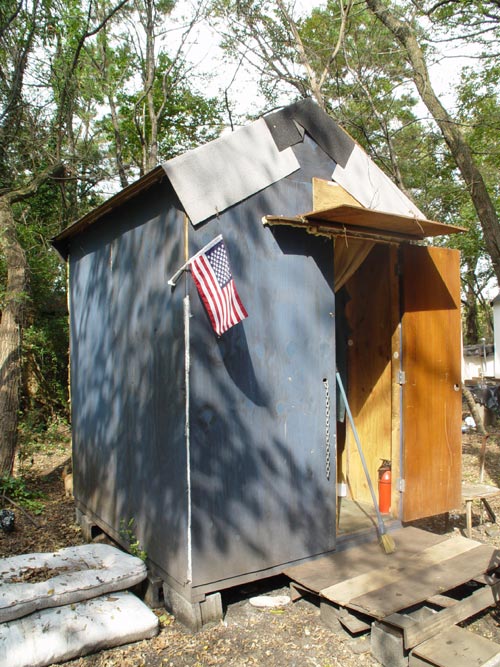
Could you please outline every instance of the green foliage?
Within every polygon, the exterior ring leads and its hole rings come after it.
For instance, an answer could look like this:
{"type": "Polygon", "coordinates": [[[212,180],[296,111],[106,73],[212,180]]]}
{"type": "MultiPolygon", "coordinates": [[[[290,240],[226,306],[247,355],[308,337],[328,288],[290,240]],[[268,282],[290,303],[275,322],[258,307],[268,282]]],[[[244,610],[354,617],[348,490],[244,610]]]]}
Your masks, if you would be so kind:
{"type": "Polygon", "coordinates": [[[299,61],[292,33],[284,15],[277,3],[264,0],[213,0],[208,11],[211,22],[215,23],[222,37],[221,42],[222,47],[235,64],[239,62],[246,62],[254,69],[261,91],[271,106],[284,97],[296,96],[305,97],[310,93],[306,74],[299,61]]]}
{"type": "Polygon", "coordinates": [[[0,497],[5,496],[17,503],[37,516],[42,513],[44,509],[44,505],[41,500],[44,496],[40,491],[33,491],[28,488],[25,480],[21,477],[0,476],[0,497]]]}
{"type": "Polygon", "coordinates": [[[117,23],[117,29],[121,31],[118,40],[103,30],[93,49],[92,61],[97,82],[102,91],[102,99],[109,109],[96,124],[107,150],[107,159],[110,169],[120,169],[121,184],[125,185],[138,175],[142,175],[161,160],[165,160],[218,136],[221,129],[221,102],[214,98],[207,98],[194,87],[191,66],[180,53],[171,54],[159,46],[166,18],[172,7],[172,3],[152,3],[148,0],[137,0],[129,9],[130,16],[140,27],[134,35],[123,31],[123,25],[117,23]]]}
{"type": "Polygon", "coordinates": [[[24,419],[33,422],[47,423],[54,419],[56,415],[68,419],[68,353],[69,341],[65,270],[56,254],[47,241],[47,236],[55,235],[59,229],[59,199],[53,185],[43,185],[30,202],[17,208],[19,238],[24,248],[30,269],[30,279],[27,314],[22,341],[23,369],[23,385],[21,407],[24,419]]]}
{"type": "Polygon", "coordinates": [[[134,527],[135,519],[131,518],[127,523],[123,518],[120,522],[120,528],[119,533],[122,538],[127,541],[130,553],[144,561],[147,559],[147,552],[142,549],[139,541],[135,534],[134,527]]]}
{"type": "MultiPolygon", "coordinates": [[[[153,87],[155,109],[162,109],[158,116],[159,132],[158,150],[162,160],[166,160],[176,155],[217,137],[221,129],[221,103],[214,98],[206,98],[190,89],[186,77],[176,68],[166,54],[159,55],[153,87]]],[[[143,114],[143,94],[140,90],[134,93],[118,92],[116,98],[119,111],[118,129],[123,141],[123,161],[139,170],[143,161],[144,142],[150,136],[151,128],[149,115],[143,114]],[[138,131],[138,116],[141,116],[140,131],[138,131]]],[[[115,133],[111,118],[107,116],[99,123],[105,135],[111,143],[115,133]]]]}
{"type": "MultiPolygon", "coordinates": [[[[146,90],[141,86],[142,50],[134,40],[142,38],[152,11],[154,30],[163,35],[166,18],[176,4],[171,0],[135,0],[114,11],[119,4],[101,0],[5,0],[0,7],[0,195],[23,188],[54,164],[63,164],[55,177],[45,179],[30,197],[14,204],[16,234],[24,250],[29,268],[28,289],[20,295],[25,305],[19,339],[22,345],[23,384],[18,412],[21,418],[19,431],[20,457],[26,461],[50,436],[51,424],[68,419],[68,318],[66,298],[66,268],[50,245],[49,239],[70,223],[102,202],[103,196],[98,187],[103,181],[112,182],[116,174],[116,134],[120,134],[125,150],[124,159],[130,178],[137,175],[149,136],[148,119],[140,126],[146,90]],[[118,117],[116,128],[111,120],[110,104],[117,102],[118,117]],[[132,22],[138,30],[129,30],[132,22]]],[[[158,47],[152,54],[154,101],[158,115],[160,153],[164,159],[215,136],[220,128],[218,103],[194,92],[189,85],[189,67],[182,54],[172,60],[158,47]]],[[[0,252],[0,311],[5,290],[8,269],[4,254],[0,252]]]]}

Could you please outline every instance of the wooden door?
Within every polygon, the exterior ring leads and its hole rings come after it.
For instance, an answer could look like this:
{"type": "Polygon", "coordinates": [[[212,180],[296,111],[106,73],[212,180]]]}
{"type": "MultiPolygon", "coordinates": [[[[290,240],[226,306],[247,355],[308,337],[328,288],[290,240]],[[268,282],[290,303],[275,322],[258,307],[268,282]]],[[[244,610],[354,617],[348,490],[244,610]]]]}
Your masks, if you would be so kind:
{"type": "Polygon", "coordinates": [[[407,521],[439,514],[461,506],[461,332],[459,255],[458,251],[443,248],[406,245],[402,247],[402,365],[405,375],[403,387],[403,473],[404,485],[402,519],[407,521]]]}

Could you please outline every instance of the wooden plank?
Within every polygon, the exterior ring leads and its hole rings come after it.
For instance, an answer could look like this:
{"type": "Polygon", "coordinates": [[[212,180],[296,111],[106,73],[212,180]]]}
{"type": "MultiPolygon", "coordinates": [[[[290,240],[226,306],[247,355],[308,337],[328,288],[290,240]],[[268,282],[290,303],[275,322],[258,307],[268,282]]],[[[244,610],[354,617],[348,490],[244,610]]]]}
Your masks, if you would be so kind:
{"type": "Polygon", "coordinates": [[[314,211],[305,213],[303,217],[310,221],[316,221],[324,223],[332,222],[378,230],[388,233],[404,234],[416,238],[424,238],[428,236],[437,236],[465,232],[464,228],[413,217],[390,213],[349,205],[339,205],[328,210],[314,211]]]}
{"type": "Polygon", "coordinates": [[[294,602],[302,598],[306,595],[311,595],[311,590],[305,588],[299,585],[294,582],[290,582],[289,586],[290,594],[291,601],[294,602]]]}
{"type": "Polygon", "coordinates": [[[402,319],[406,381],[403,388],[403,418],[405,426],[404,463],[405,489],[403,504],[403,521],[409,521],[450,511],[461,506],[461,329],[459,252],[445,248],[413,246],[402,246],[404,311],[402,319]]]}
{"type": "Polygon", "coordinates": [[[390,564],[396,567],[402,566],[406,560],[430,546],[448,540],[450,536],[434,534],[411,526],[391,532],[396,544],[396,551],[389,555],[385,554],[377,539],[362,545],[334,553],[324,557],[285,569],[284,574],[301,585],[317,593],[322,589],[377,568],[382,568],[390,564]]]}
{"type": "Polygon", "coordinates": [[[480,484],[462,483],[462,497],[464,501],[471,500],[494,497],[500,495],[500,488],[490,485],[484,484],[480,484]]]}
{"type": "Polygon", "coordinates": [[[432,546],[420,552],[407,560],[400,566],[389,565],[382,569],[370,571],[321,590],[321,595],[331,601],[346,607],[355,599],[388,586],[408,587],[408,581],[413,582],[420,577],[428,575],[428,569],[435,565],[440,564],[455,556],[480,548],[479,543],[457,536],[432,546]]]}
{"type": "Polygon", "coordinates": [[[450,597],[446,595],[437,594],[427,598],[426,602],[433,605],[438,606],[442,608],[448,608],[456,605],[460,601],[455,598],[450,597]]]}
{"type": "Polygon", "coordinates": [[[355,635],[367,632],[371,629],[371,624],[365,622],[354,615],[349,613],[344,614],[340,614],[338,620],[351,634],[355,635]]]}
{"type": "Polygon", "coordinates": [[[438,667],[482,667],[489,661],[500,656],[500,645],[483,637],[456,626],[453,626],[447,630],[415,647],[411,653],[438,667]]]}
{"type": "Polygon", "coordinates": [[[451,626],[464,620],[497,603],[500,590],[500,583],[492,587],[487,586],[476,591],[453,607],[445,609],[422,621],[416,622],[406,615],[395,613],[384,618],[384,622],[402,630],[405,648],[409,649],[442,632],[451,626]]]}
{"type": "Polygon", "coordinates": [[[481,572],[487,570],[493,560],[494,549],[486,545],[480,545],[474,550],[460,554],[428,568],[414,569],[410,572],[407,579],[402,578],[394,583],[384,586],[366,594],[350,600],[348,606],[379,619],[382,619],[394,612],[425,601],[431,595],[449,590],[468,581],[481,572]]]}
{"type": "Polygon", "coordinates": [[[349,204],[359,207],[362,205],[340,185],[331,181],[312,177],[313,203],[313,210],[317,211],[345,204],[349,204]]]}
{"type": "Polygon", "coordinates": [[[414,235],[402,234],[392,231],[383,232],[374,227],[351,226],[347,223],[330,221],[326,222],[310,220],[300,215],[295,216],[275,215],[267,215],[262,218],[262,224],[272,226],[281,225],[294,227],[311,230],[317,235],[322,235],[330,237],[342,236],[344,238],[356,238],[370,240],[376,243],[391,244],[397,245],[402,242],[407,242],[421,237],[415,237],[414,235]]]}
{"type": "MultiPolygon", "coordinates": [[[[500,563],[497,559],[497,562],[492,564],[491,568],[489,568],[491,574],[484,573],[470,580],[483,585],[485,584],[491,586],[499,582],[500,580],[495,571],[500,565],[500,563]]],[[[499,558],[500,556],[500,551],[496,551],[499,558]]]]}

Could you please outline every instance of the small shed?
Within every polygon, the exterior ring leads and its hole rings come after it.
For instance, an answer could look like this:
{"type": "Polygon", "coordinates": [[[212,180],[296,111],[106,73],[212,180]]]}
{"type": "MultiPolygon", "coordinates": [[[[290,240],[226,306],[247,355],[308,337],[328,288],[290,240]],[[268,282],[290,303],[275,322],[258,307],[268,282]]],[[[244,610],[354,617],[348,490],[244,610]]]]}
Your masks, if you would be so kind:
{"type": "Polygon", "coordinates": [[[455,251],[423,244],[424,238],[457,232],[461,229],[428,220],[330,117],[308,99],[287,107],[161,165],[59,234],[52,242],[69,264],[74,495],[79,516],[126,546],[131,534],[146,552],[149,568],[162,583],[167,603],[194,626],[204,621],[219,590],[264,577],[373,535],[371,498],[352,432],[336,393],[336,370],[340,372],[374,486],[382,460],[391,462],[391,506],[385,521],[398,524],[460,507],[461,498],[461,348],[459,254],[455,251]],[[235,283],[248,317],[217,337],[188,270],[168,284],[179,268],[221,234],[235,283]]]}

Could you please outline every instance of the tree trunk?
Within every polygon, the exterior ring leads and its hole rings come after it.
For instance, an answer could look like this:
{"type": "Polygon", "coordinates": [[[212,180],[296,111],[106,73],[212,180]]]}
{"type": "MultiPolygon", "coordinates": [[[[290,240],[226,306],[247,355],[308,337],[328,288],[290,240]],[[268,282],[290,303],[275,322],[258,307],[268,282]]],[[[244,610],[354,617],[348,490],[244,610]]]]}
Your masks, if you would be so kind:
{"type": "Polygon", "coordinates": [[[458,126],[444,108],[434,91],[431,84],[423,52],[410,26],[393,15],[382,0],[366,0],[367,6],[388,29],[404,48],[413,71],[413,79],[422,100],[439,127],[454,160],[466,184],[483,231],[485,242],[497,279],[500,285],[500,226],[497,214],[481,173],[473,158],[471,150],[458,126]]]}
{"type": "Polygon", "coordinates": [[[118,119],[118,112],[116,108],[116,104],[111,91],[108,95],[108,101],[110,108],[111,117],[114,135],[115,151],[115,159],[122,189],[128,186],[128,180],[123,159],[123,150],[122,137],[120,131],[118,119]]]}
{"type": "Polygon", "coordinates": [[[464,344],[477,344],[479,341],[478,304],[473,287],[475,278],[475,266],[467,265],[465,276],[462,284],[465,292],[464,315],[464,344]]]}
{"type": "Polygon", "coordinates": [[[7,272],[6,288],[0,316],[0,475],[12,473],[17,443],[18,416],[20,407],[21,369],[21,349],[24,315],[26,308],[26,291],[28,283],[28,269],[25,254],[17,237],[11,202],[5,195],[0,200],[0,249],[5,257],[7,272]]]}
{"type": "Polygon", "coordinates": [[[155,29],[154,14],[155,10],[153,0],[146,0],[146,14],[144,26],[146,34],[145,73],[144,86],[147,111],[145,115],[147,119],[144,128],[144,135],[146,139],[145,145],[146,147],[143,168],[145,174],[153,169],[158,163],[158,120],[155,105],[154,86],[156,74],[155,33],[155,29]]]}

